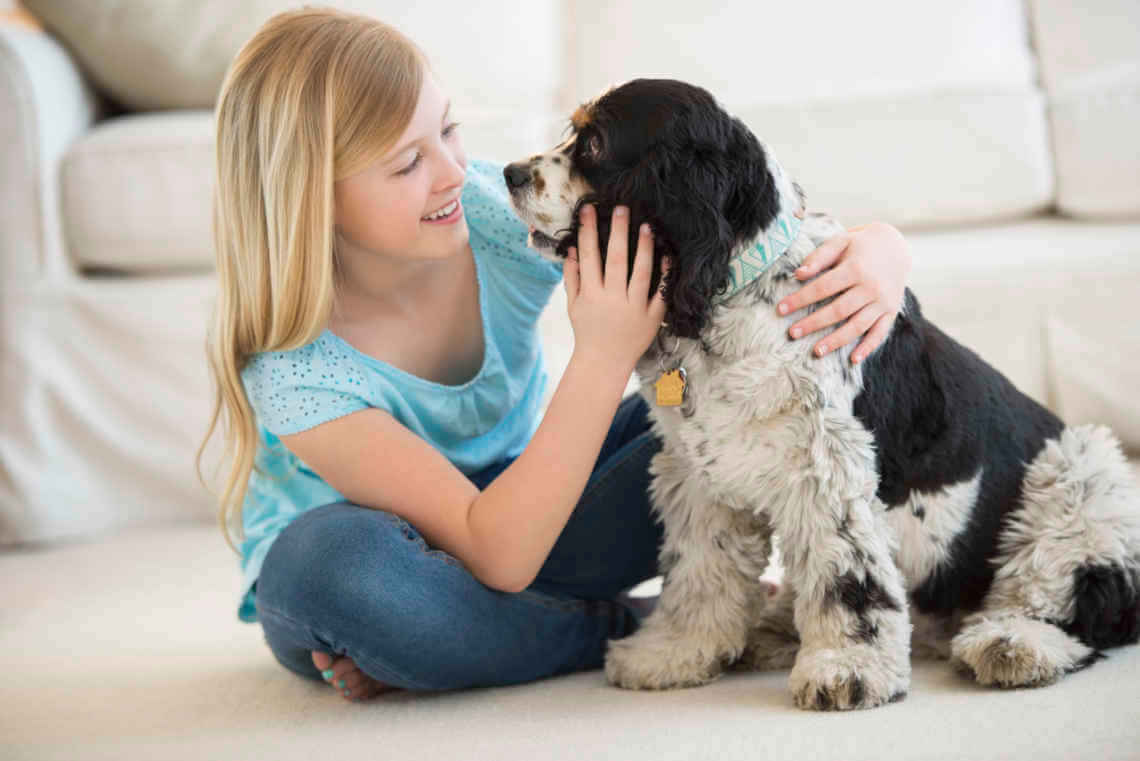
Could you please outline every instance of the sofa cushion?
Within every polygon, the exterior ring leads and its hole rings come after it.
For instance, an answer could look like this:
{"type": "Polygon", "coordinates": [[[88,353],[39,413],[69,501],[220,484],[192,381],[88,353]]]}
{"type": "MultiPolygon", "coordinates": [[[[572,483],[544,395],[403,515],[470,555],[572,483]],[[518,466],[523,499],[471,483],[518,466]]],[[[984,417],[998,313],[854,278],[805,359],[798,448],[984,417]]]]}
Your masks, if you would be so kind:
{"type": "MultiPolygon", "coordinates": [[[[211,269],[214,265],[210,209],[214,167],[214,125],[212,111],[198,109],[130,114],[98,123],[73,143],[63,159],[60,180],[65,247],[75,265],[85,269],[105,269],[137,274],[211,269]]],[[[458,113],[462,137],[469,156],[508,161],[527,154],[554,139],[555,121],[539,112],[509,114],[497,109],[472,107],[458,113]]]]}
{"type": "Polygon", "coordinates": [[[210,206],[213,177],[213,113],[195,110],[130,115],[100,122],[75,142],[62,161],[60,181],[65,248],[77,266],[141,273],[213,267],[210,206]]]}
{"type": "MultiPolygon", "coordinates": [[[[24,0],[27,7],[69,45],[100,86],[114,98],[133,110],[212,107],[229,63],[241,46],[265,20],[279,11],[311,4],[296,0],[92,0],[24,0]]],[[[475,4],[449,4],[443,18],[438,5],[387,0],[331,0],[321,4],[372,15],[396,26],[420,44],[446,83],[469,104],[485,106],[515,105],[525,98],[549,105],[558,84],[560,47],[551,43],[559,29],[559,4],[553,1],[518,3],[507,0],[489,0],[475,4]],[[523,33],[516,34],[504,45],[502,19],[508,17],[523,33]]]]}
{"type": "Polygon", "coordinates": [[[1140,4],[1132,0],[1092,0],[1076,4],[1066,0],[1033,0],[1031,7],[1035,40],[1048,97],[1057,175],[1057,203],[1060,210],[1070,215],[1093,218],[1140,218],[1140,152],[1135,136],[1140,134],[1140,4]]]}
{"type": "Polygon", "coordinates": [[[705,4],[700,25],[692,22],[692,4],[683,0],[632,0],[622,3],[582,0],[573,4],[576,30],[569,62],[568,107],[591,97],[610,84],[639,76],[668,76],[704,86],[776,151],[782,162],[807,188],[810,203],[853,221],[884,220],[901,226],[995,219],[1033,212],[1052,203],[1053,186],[1043,104],[1034,82],[1035,69],[1021,0],[978,0],[940,4],[879,0],[851,4],[815,2],[779,5],[778,12],[742,2],[705,4]]]}

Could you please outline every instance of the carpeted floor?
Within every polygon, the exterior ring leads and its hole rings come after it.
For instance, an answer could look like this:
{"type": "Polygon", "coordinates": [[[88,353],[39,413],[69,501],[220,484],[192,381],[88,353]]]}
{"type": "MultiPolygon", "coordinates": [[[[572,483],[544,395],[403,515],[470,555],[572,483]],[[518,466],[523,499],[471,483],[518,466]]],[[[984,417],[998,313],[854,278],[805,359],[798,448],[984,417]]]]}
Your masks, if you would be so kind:
{"type": "Polygon", "coordinates": [[[1105,761],[1140,758],[1140,646],[1110,652],[1110,658],[1049,688],[1009,691],[983,689],[955,674],[945,662],[916,661],[910,695],[902,702],[871,711],[821,714],[794,709],[786,688],[787,673],[731,674],[706,687],[658,693],[629,692],[608,686],[599,670],[513,687],[431,694],[391,693],[364,704],[348,704],[326,686],[304,681],[279,666],[261,640],[260,627],[240,623],[233,614],[238,580],[237,565],[212,525],[193,525],[128,533],[93,543],[0,553],[0,756],[4,759],[205,759],[292,758],[617,759],[873,759],[1001,759],[1105,761]]]}

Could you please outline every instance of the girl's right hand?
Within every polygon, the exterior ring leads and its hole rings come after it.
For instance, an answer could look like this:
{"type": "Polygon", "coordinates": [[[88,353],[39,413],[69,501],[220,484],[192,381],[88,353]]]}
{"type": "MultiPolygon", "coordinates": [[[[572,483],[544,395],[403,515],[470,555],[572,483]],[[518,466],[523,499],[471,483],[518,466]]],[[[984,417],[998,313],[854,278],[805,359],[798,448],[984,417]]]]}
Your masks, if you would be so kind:
{"type": "MultiPolygon", "coordinates": [[[[591,205],[585,205],[580,214],[581,223],[578,233],[579,251],[571,247],[563,269],[570,318],[575,338],[574,353],[590,353],[597,361],[617,364],[621,370],[630,371],[656,335],[666,312],[662,288],[658,288],[651,299],[648,294],[653,264],[653,239],[647,223],[640,228],[632,275],[628,271],[628,235],[629,213],[627,207],[616,207],[613,214],[604,271],[597,240],[596,209],[591,205]]],[[[668,269],[668,259],[662,261],[662,282],[668,269]]]]}

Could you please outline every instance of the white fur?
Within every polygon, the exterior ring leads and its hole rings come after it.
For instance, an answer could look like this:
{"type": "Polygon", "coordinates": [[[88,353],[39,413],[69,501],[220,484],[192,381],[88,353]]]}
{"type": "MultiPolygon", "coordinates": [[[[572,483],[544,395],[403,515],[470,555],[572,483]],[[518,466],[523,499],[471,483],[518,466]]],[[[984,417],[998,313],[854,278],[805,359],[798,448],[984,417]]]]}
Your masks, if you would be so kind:
{"type": "Polygon", "coordinates": [[[968,480],[944,487],[936,492],[911,492],[906,501],[888,512],[887,522],[895,532],[899,549],[896,555],[896,561],[906,580],[908,591],[912,590],[927,580],[933,570],[950,558],[950,549],[955,538],[965,528],[975,507],[983,472],[979,470],[977,474],[968,480]]]}

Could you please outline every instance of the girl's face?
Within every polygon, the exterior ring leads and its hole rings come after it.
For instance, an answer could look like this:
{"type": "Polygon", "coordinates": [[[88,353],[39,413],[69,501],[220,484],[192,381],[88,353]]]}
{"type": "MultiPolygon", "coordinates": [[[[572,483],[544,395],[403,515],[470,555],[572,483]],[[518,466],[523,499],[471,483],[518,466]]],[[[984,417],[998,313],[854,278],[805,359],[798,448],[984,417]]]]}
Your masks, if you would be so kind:
{"type": "Polygon", "coordinates": [[[334,183],[335,218],[338,234],[355,248],[392,259],[441,259],[457,253],[468,241],[468,229],[459,200],[465,176],[466,156],[455,123],[451,119],[449,102],[433,77],[427,72],[412,120],[393,148],[366,169],[334,183]]]}

